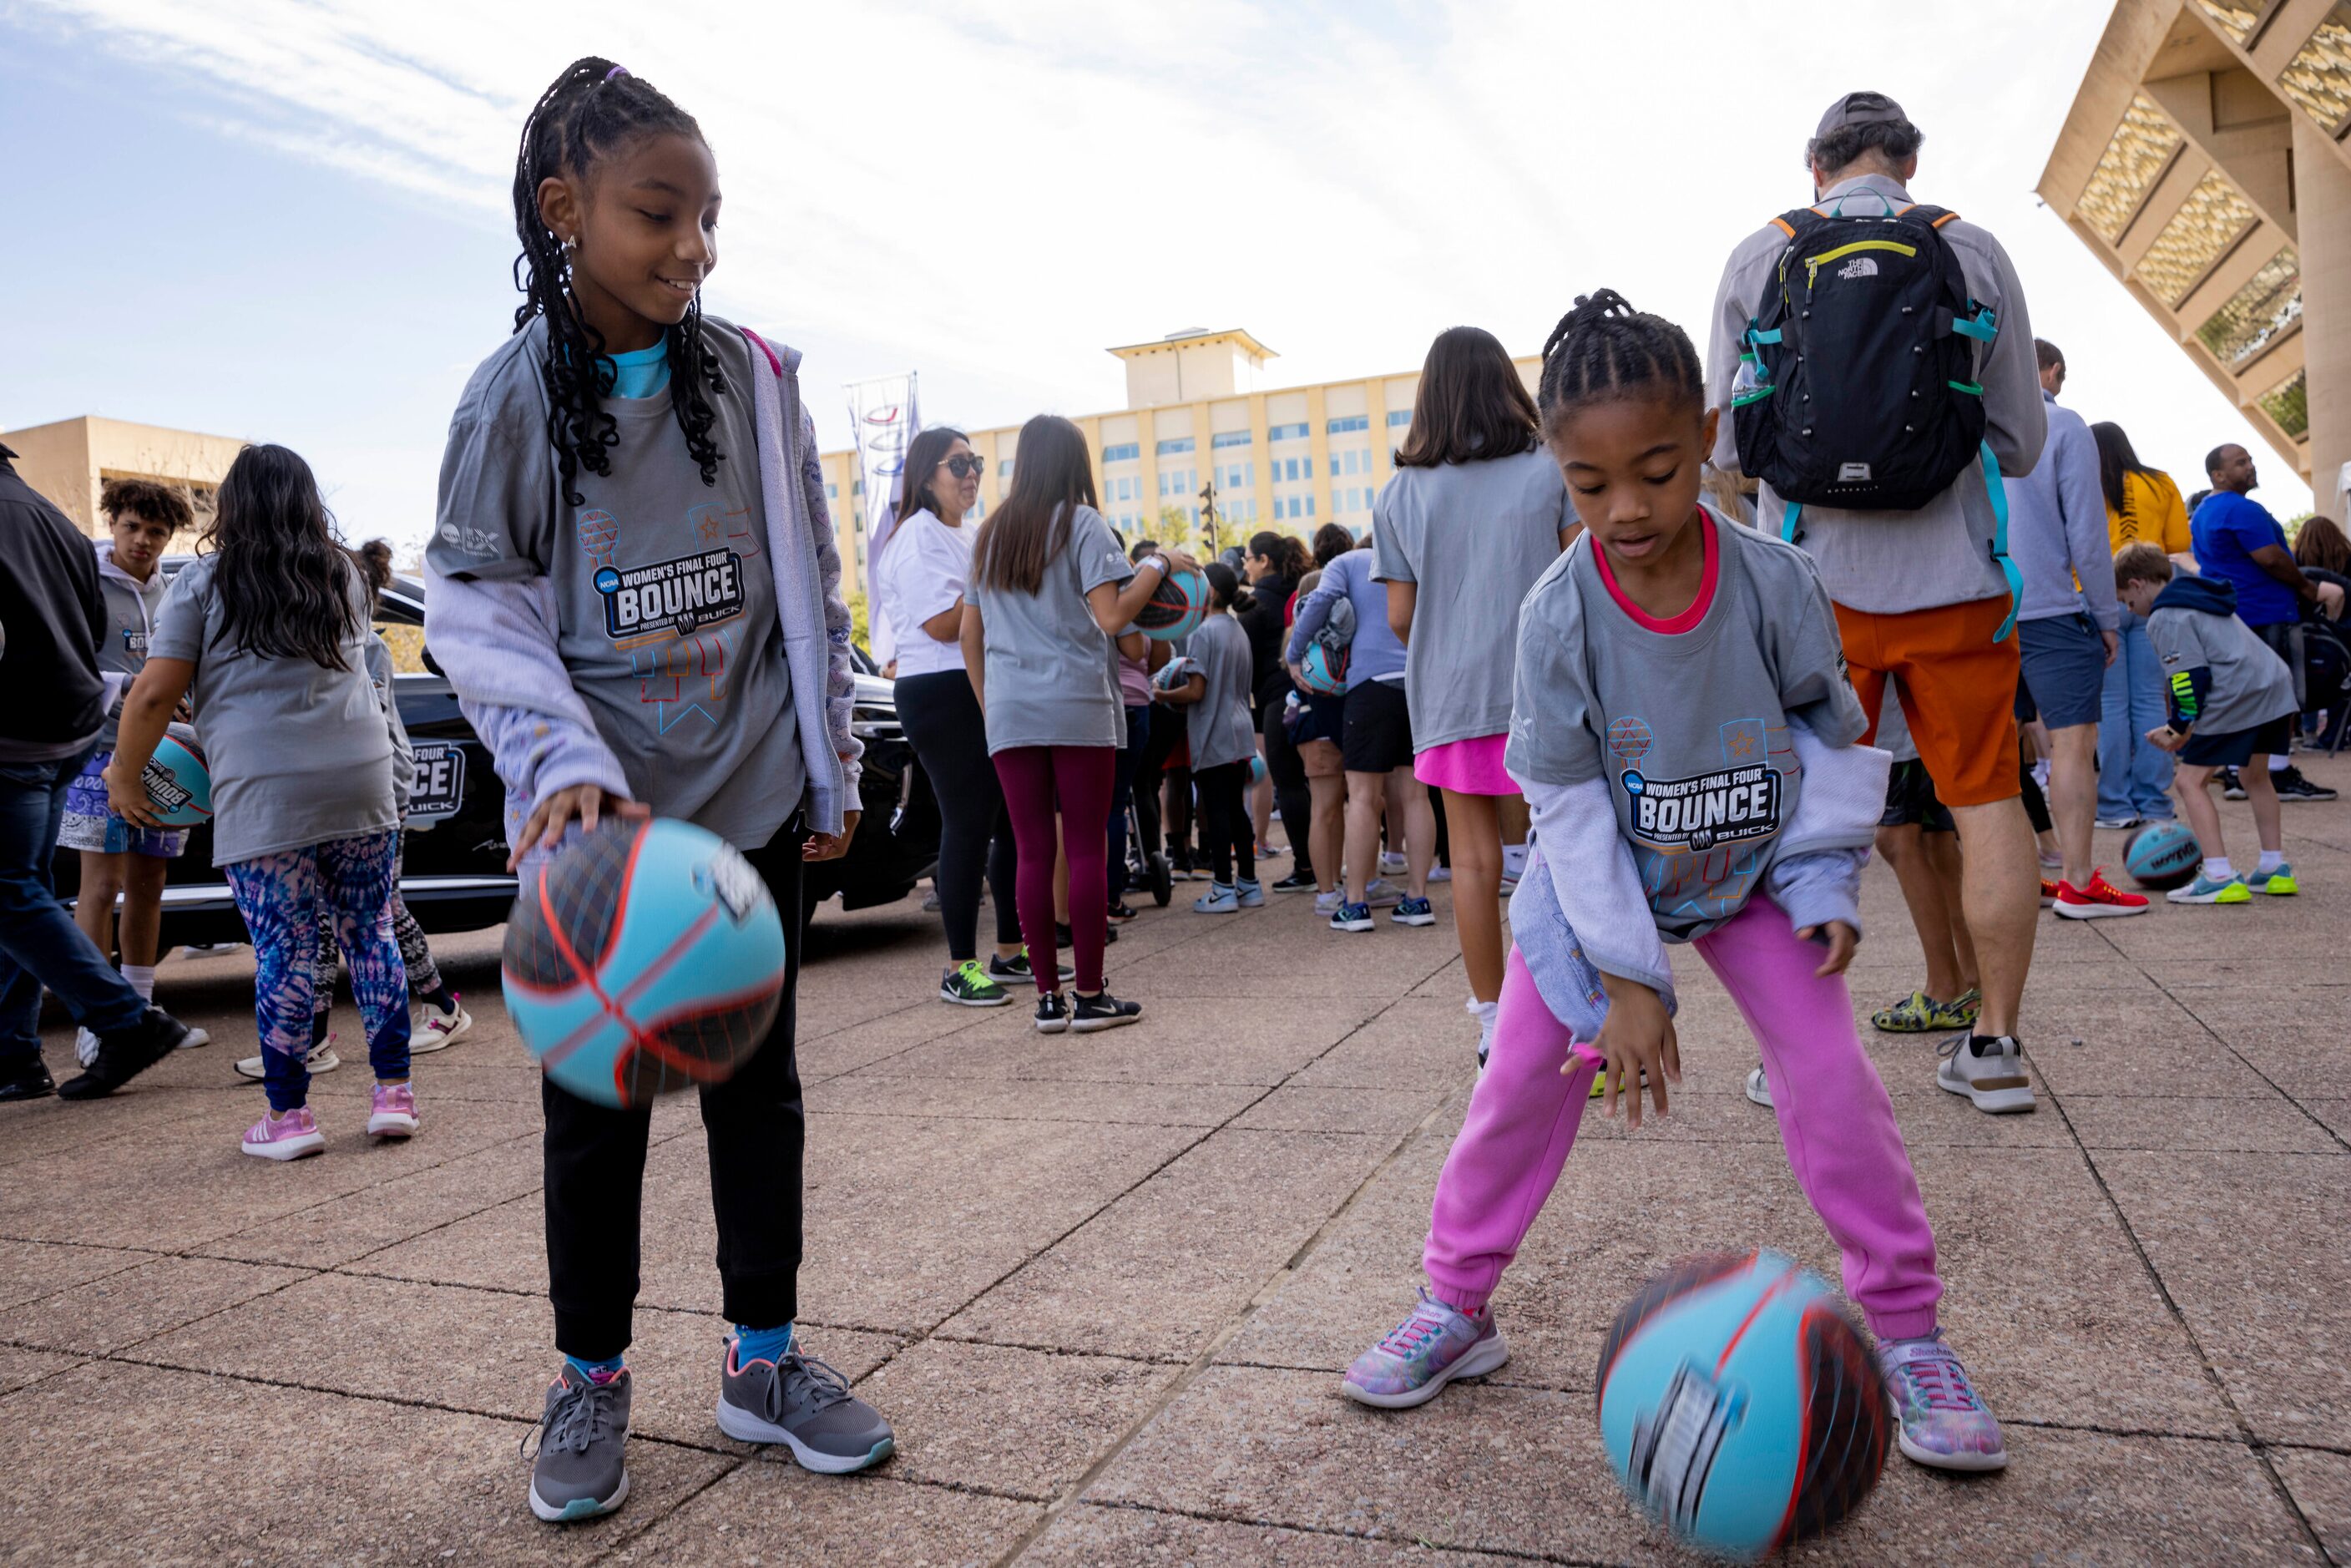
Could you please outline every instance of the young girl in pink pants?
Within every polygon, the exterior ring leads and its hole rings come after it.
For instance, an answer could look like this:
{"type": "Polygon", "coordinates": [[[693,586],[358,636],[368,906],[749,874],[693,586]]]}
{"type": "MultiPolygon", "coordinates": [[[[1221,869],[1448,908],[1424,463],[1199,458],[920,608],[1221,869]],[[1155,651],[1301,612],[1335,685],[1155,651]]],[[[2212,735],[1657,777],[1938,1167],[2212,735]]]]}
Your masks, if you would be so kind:
{"type": "Polygon", "coordinates": [[[1493,1372],[1509,1355],[1489,1301],[1567,1159],[1596,1071],[1604,1067],[1608,1114],[1622,1094],[1637,1128],[1644,1086],[1660,1115],[1680,1074],[1667,941],[1690,943],[1729,993],[1761,1047],[1792,1172],[1842,1252],[1844,1286],[1877,1338],[1908,1457],[1940,1469],[1996,1470],[2007,1463],[2000,1428],[1938,1329],[1935,1244],[1887,1095],[1861,1047],[1843,976],[1859,937],[1858,877],[1883,800],[1887,755],[1858,744],[1866,724],[1844,674],[1831,604],[1809,558],[1794,547],[1719,520],[1698,504],[1702,462],[1716,435],[1695,350],[1681,329],[1604,291],[1571,310],[1546,347],[1541,397],[1544,440],[1562,466],[1586,533],[1537,583],[1521,607],[1508,765],[1531,802],[1538,852],[1512,901],[1510,951],[1491,1058],[1438,1182],[1424,1261],[1430,1283],[1408,1318],[1351,1366],[1343,1390],[1360,1403],[1393,1408],[1425,1403],[1453,1379],[1493,1372]]]}

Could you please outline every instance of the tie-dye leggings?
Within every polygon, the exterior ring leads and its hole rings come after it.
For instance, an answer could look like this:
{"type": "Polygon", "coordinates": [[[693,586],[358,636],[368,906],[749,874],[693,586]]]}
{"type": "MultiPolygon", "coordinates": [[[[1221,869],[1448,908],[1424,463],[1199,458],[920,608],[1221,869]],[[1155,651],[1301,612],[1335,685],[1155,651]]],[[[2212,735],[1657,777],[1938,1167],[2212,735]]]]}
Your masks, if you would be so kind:
{"type": "MultiPolygon", "coordinates": [[[[395,848],[392,905],[392,931],[399,946],[412,996],[430,996],[443,989],[444,980],[432,956],[426,936],[398,892],[402,863],[400,848],[395,848]]],[[[331,912],[322,902],[318,912],[318,959],[314,973],[314,1017],[324,1018],[333,1005],[339,946],[331,912]]]]}
{"type": "Polygon", "coordinates": [[[223,868],[253,941],[256,961],[256,1001],[268,1100],[277,1114],[306,1103],[309,1074],[305,1064],[310,1046],[318,912],[323,904],[333,920],[367,1033],[371,1068],[379,1081],[406,1079],[409,1070],[410,1021],[405,968],[391,925],[398,833],[388,831],[338,840],[235,862],[223,868]]]}

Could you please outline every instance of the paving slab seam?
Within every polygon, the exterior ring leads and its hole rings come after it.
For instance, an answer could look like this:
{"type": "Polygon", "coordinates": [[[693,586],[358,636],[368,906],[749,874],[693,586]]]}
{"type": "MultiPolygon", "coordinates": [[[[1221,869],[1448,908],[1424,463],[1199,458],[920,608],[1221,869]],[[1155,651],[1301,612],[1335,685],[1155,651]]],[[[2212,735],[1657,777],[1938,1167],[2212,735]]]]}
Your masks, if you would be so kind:
{"type": "Polygon", "coordinates": [[[1561,1556],[1528,1549],[1449,1543],[1426,1535],[1341,1530],[1324,1525],[1221,1514],[1207,1511],[1120,1500],[1085,1502],[1087,1507],[1188,1519],[1199,1522],[1231,1525],[1342,1540],[1405,1545],[1502,1561],[1539,1563],[1570,1568],[1632,1568],[1625,1560],[1561,1556]]]}
{"type": "Polygon", "coordinates": [[[2343,1151],[2351,1152],[2351,1141],[2313,1113],[2297,1098],[2283,1088],[2236,1049],[2234,1045],[2186,1001],[2173,992],[2162,980],[2148,972],[2148,978],[2164,995],[2189,1014],[2198,1027],[2233,1058],[2323,1133],[2343,1151]]]}
{"type": "MultiPolygon", "coordinates": [[[[2269,1457],[2265,1448],[2232,1396],[2223,1378],[2158,1270],[2066,1110],[2063,1096],[2049,1088],[2044,1079],[2039,1088],[2064,1124],[2092,1179],[2169,1315],[2188,1341],[2215,1396],[2239,1431],[2240,1440],[2267,1480],[2276,1499],[2302,1530],[2305,1542],[2325,1564],[2337,1562],[2269,1457]]],[[[2112,939],[2100,933],[2101,939],[2113,946],[2112,939]]]]}
{"type": "Polygon", "coordinates": [[[1079,1349],[1068,1346],[945,1333],[934,1331],[924,1337],[929,1342],[994,1348],[1006,1348],[1040,1354],[1090,1361],[1116,1361],[1140,1366],[1188,1366],[1188,1359],[1176,1356],[1153,1356],[1105,1350],[1079,1349]]]}
{"type": "MultiPolygon", "coordinates": [[[[1146,1427],[1180,1397],[1214,1362],[1218,1352],[1246,1327],[1258,1310],[1294,1277],[1299,1267],[1349,1214],[1361,1198],[1395,1164],[1415,1139],[1446,1112],[1461,1087],[1456,1082],[1440,1092],[1420,1120],[1397,1136],[1393,1145],[1304,1242],[1260,1286],[1152,1401],[1047,1509],[1042,1518],[993,1562],[992,1568],[1002,1568],[1021,1557],[1069,1510],[1083,1500],[1092,1485],[1120,1458],[1146,1427]]],[[[1373,1019],[1390,1010],[1384,1006],[1373,1019]]]]}
{"type": "MultiPolygon", "coordinates": [[[[1217,1127],[1223,1124],[1189,1121],[1175,1121],[1103,1116],[1061,1116],[995,1114],[957,1112],[897,1112],[814,1107],[808,1114],[895,1121],[968,1120],[1032,1125],[1122,1126],[1184,1130],[1217,1127]]],[[[1075,1081],[1062,1079],[1049,1081],[1065,1084],[1075,1081]]],[[[998,1082],[1021,1081],[998,1078],[990,1081],[998,1082]]],[[[1274,1087],[1249,1085],[1243,1087],[1274,1087]]]]}

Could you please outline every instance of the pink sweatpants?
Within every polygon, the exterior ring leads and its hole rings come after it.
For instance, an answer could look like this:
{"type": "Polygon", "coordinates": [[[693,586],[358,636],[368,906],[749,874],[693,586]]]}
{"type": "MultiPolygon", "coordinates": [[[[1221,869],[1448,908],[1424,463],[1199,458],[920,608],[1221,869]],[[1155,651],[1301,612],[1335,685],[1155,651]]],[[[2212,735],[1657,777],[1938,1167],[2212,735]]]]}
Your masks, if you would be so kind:
{"type": "MultiPolygon", "coordinates": [[[[1932,1234],[1887,1093],[1860,1044],[1843,977],[1816,977],[1823,949],[1797,937],[1781,909],[1759,894],[1733,919],[1693,946],[1729,992],[1761,1046],[1790,1164],[1798,1182],[1842,1252],[1844,1289],[1881,1341],[1932,1333],[1940,1291],[1932,1234]]],[[[1559,1177],[1588,1100],[1596,1063],[1572,1050],[1571,1032],[1548,1009],[1515,947],[1510,956],[1489,1061],[1438,1180],[1424,1262],[1437,1296],[1470,1312],[1488,1301],[1559,1177]]]]}

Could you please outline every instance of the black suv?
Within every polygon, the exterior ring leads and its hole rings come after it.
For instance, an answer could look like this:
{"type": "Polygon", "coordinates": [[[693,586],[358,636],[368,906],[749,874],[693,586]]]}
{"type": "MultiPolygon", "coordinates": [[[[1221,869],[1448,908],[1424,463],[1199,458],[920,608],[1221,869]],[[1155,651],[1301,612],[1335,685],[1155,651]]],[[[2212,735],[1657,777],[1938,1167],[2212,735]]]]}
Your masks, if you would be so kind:
{"type": "MultiPolygon", "coordinates": [[[[414,749],[417,777],[407,822],[402,880],[402,899],[427,933],[460,932],[493,926],[506,921],[517,884],[506,867],[503,792],[488,755],[464,717],[447,681],[438,674],[400,674],[395,678],[396,701],[414,749]]],[[[836,894],[848,910],[893,902],[904,897],[934,866],[940,826],[936,806],[898,722],[892,683],[878,674],[862,650],[854,650],[857,689],[852,727],[864,745],[863,816],[849,853],[839,860],[810,864],[804,873],[804,915],[836,894]]],[[[162,898],[162,946],[248,941],[227,884],[212,864],[209,825],[193,828],[186,853],[171,864],[162,898]]],[[[377,621],[393,638],[422,635],[424,588],[415,578],[397,577],[380,600],[377,621]]],[[[70,902],[78,883],[78,852],[61,849],[54,864],[59,896],[70,902]]],[[[175,556],[162,564],[172,574],[192,558],[175,556]]]]}

